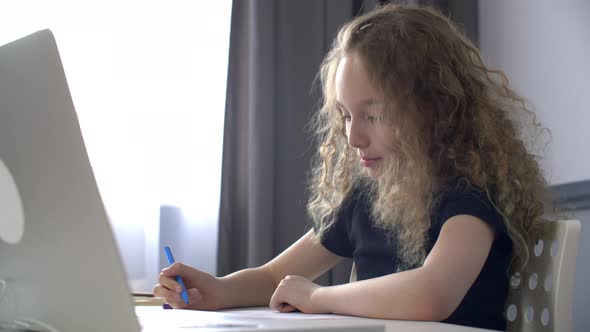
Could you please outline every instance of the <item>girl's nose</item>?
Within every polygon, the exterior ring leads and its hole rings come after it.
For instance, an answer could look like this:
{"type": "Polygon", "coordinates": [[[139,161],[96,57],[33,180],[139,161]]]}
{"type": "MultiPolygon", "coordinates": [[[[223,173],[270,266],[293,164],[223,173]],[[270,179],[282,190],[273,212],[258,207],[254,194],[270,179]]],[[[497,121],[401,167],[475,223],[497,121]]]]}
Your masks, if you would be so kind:
{"type": "Polygon", "coordinates": [[[348,143],[350,147],[361,149],[367,147],[369,143],[369,138],[365,130],[361,124],[352,120],[349,126],[348,137],[348,143]]]}

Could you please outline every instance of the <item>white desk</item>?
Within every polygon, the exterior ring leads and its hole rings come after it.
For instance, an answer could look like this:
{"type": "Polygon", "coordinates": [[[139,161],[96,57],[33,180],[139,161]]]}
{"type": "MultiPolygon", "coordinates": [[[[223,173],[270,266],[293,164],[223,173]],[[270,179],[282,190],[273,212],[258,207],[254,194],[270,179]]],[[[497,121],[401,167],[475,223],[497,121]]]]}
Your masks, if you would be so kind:
{"type": "Polygon", "coordinates": [[[492,331],[490,330],[473,328],[434,322],[383,320],[334,315],[307,315],[299,313],[291,313],[283,314],[273,311],[269,308],[250,308],[226,310],[214,312],[181,310],[166,310],[156,306],[137,306],[136,313],[143,327],[142,332],[185,331],[198,331],[202,332],[217,331],[248,332],[257,331],[316,331],[334,332],[339,331],[378,332],[382,331],[389,332],[396,332],[400,331],[409,332],[461,332],[492,331]],[[215,327],[215,324],[236,324],[232,327],[227,325],[215,327]]]}

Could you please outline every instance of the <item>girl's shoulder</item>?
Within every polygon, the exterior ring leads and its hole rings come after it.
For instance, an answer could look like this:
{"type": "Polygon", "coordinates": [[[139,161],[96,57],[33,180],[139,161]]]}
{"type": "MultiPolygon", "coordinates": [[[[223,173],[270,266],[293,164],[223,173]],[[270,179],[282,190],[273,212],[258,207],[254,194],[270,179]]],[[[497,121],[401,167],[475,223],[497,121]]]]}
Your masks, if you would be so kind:
{"type": "Polygon", "coordinates": [[[478,187],[465,178],[460,178],[447,183],[435,194],[432,211],[432,221],[440,227],[449,219],[454,216],[464,214],[473,216],[491,225],[496,231],[507,232],[502,216],[498,210],[490,197],[493,197],[493,193],[489,193],[483,188],[478,187]]]}

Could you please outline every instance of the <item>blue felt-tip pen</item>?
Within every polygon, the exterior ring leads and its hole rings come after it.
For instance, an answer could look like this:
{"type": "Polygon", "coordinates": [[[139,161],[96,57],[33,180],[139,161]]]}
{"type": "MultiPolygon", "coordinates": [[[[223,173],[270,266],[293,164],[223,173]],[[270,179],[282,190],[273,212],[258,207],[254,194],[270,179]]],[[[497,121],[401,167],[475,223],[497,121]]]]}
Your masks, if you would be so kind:
{"type": "MultiPolygon", "coordinates": [[[[181,285],[182,289],[181,295],[185,303],[189,304],[189,300],[186,288],[182,279],[180,276],[176,276],[175,278],[177,282],[181,285]]],[[[170,248],[171,247],[165,246],[164,251],[167,257],[168,261],[170,265],[174,264],[175,261],[170,248]]]]}

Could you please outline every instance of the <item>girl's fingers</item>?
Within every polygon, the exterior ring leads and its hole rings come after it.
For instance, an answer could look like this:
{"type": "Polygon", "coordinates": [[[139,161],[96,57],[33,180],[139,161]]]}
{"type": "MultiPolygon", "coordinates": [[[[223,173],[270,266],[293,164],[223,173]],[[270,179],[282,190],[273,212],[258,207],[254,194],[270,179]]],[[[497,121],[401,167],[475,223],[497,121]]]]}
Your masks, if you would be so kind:
{"type": "Polygon", "coordinates": [[[159,277],[159,284],[169,289],[179,293],[183,290],[181,286],[175,279],[176,278],[165,276],[162,272],[159,277]]]}
{"type": "Polygon", "coordinates": [[[279,311],[283,313],[290,312],[298,310],[297,309],[291,305],[287,303],[284,303],[279,306],[281,306],[279,310],[279,311]]]}
{"type": "Polygon", "coordinates": [[[173,302],[178,302],[179,300],[182,301],[180,294],[165,287],[160,284],[159,284],[154,287],[153,292],[154,296],[165,299],[168,303],[173,302]]]}

